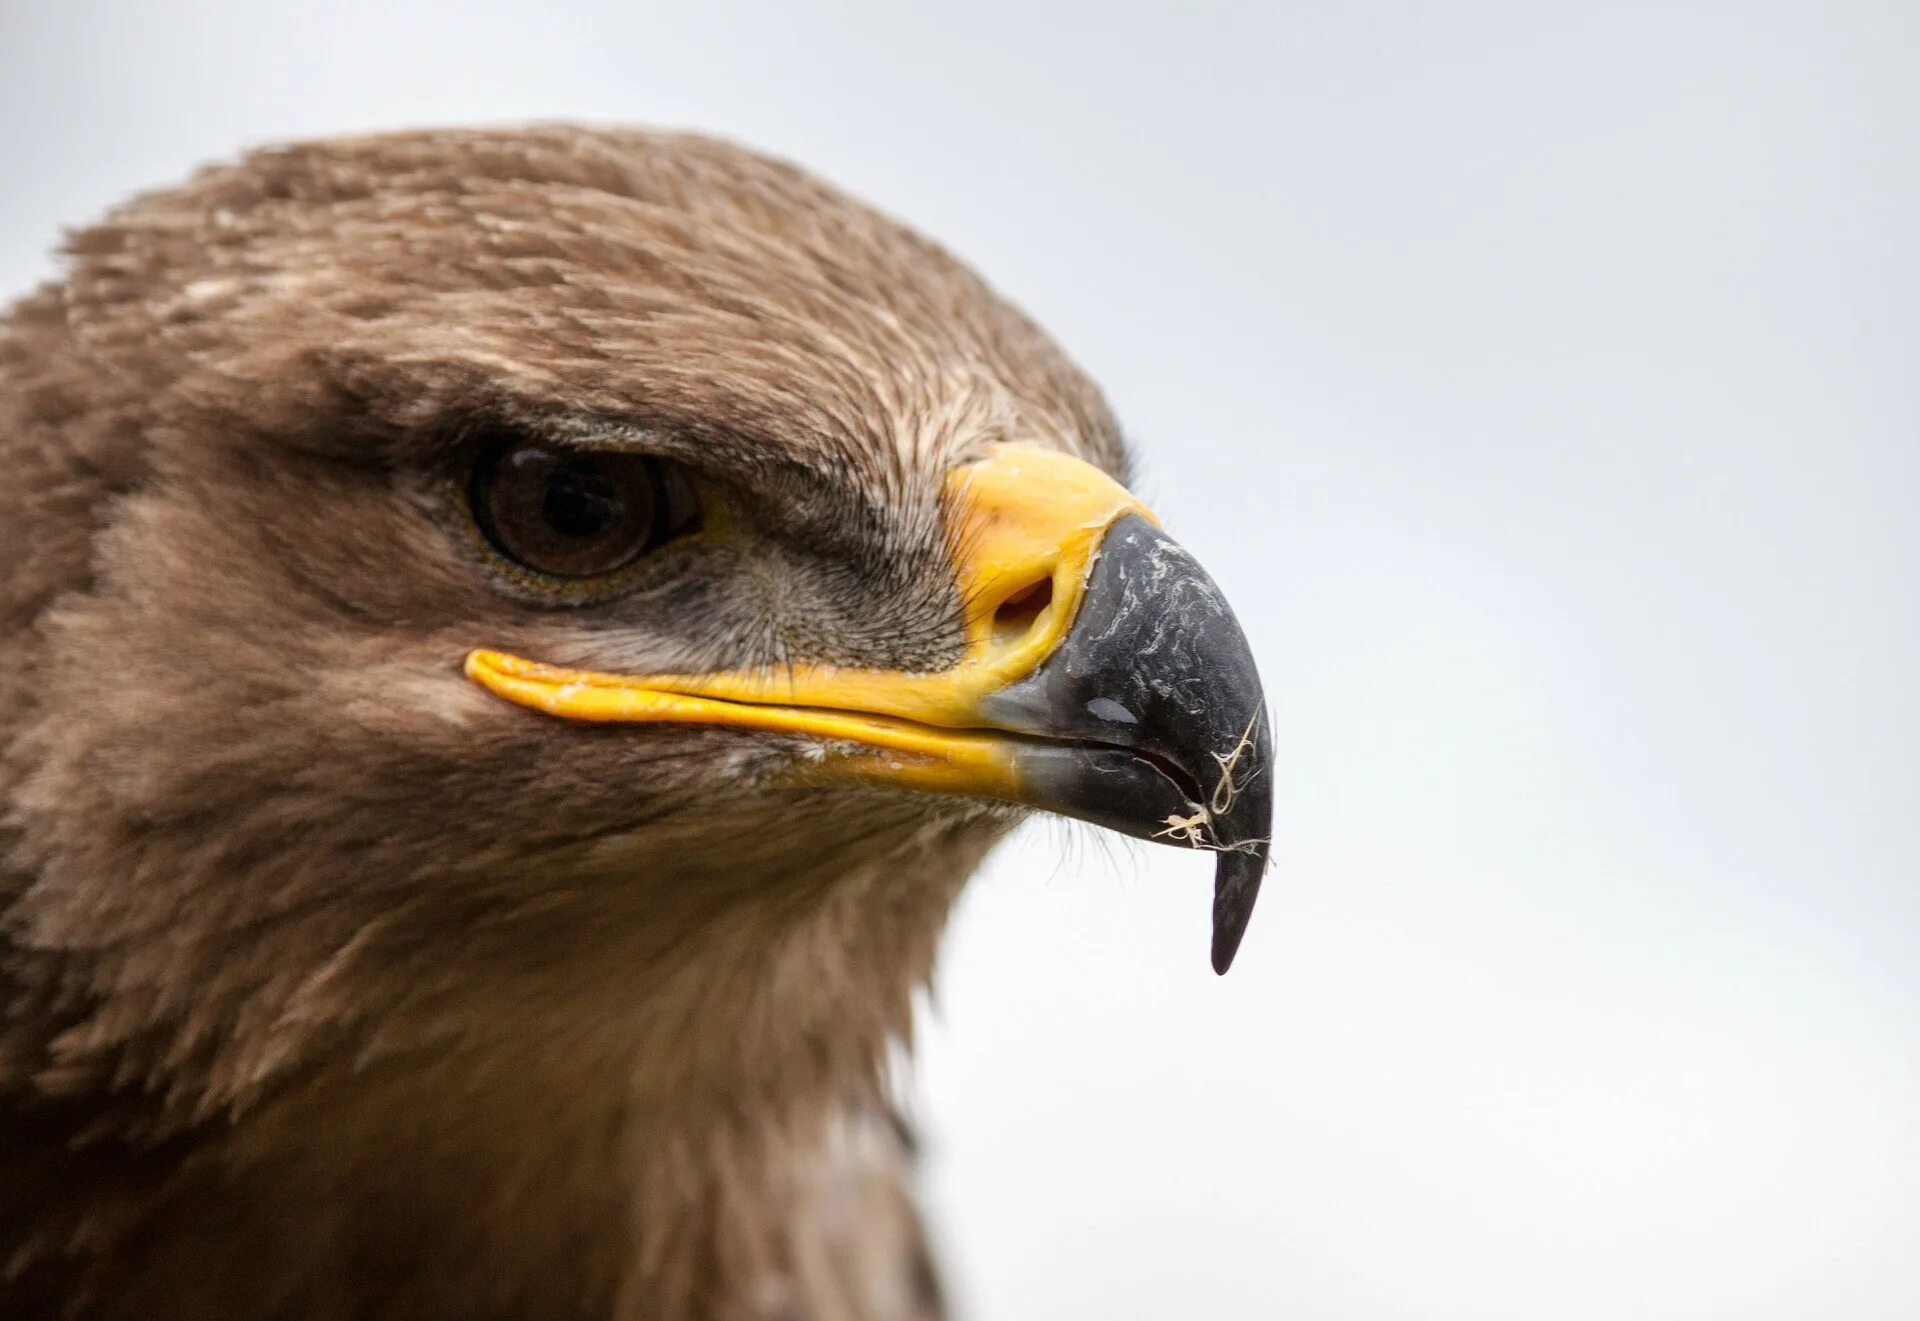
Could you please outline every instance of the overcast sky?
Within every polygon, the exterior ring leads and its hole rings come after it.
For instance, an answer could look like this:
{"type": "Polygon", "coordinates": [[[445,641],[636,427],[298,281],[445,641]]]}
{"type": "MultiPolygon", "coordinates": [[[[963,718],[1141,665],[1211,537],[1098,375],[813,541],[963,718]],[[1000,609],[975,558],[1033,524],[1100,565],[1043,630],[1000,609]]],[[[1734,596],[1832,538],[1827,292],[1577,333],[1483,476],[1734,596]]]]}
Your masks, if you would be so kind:
{"type": "Polygon", "coordinates": [[[929,1190],[958,1294],[977,1318],[1909,1318],[1920,1314],[1920,101],[1920,5],[848,4],[302,5],[0,1],[0,290],[17,294],[46,273],[60,227],[254,141],[424,124],[567,117],[704,127],[792,156],[926,229],[1029,308],[1106,385],[1142,456],[1143,491],[1236,601],[1268,680],[1280,752],[1276,865],[1233,974],[1207,968],[1208,860],[1042,824],[1005,849],[969,895],[952,935],[912,1086],[932,1157],[929,1190]]]}

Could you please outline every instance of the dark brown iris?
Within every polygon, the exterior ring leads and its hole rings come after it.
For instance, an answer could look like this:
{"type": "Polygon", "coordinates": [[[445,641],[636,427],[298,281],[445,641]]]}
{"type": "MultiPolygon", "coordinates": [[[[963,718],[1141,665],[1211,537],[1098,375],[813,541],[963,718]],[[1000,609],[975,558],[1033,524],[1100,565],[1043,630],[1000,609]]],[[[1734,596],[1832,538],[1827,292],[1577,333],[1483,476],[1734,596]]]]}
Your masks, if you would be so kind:
{"type": "Polygon", "coordinates": [[[588,579],[616,572],[662,544],[698,527],[699,503],[691,483],[676,465],[652,456],[616,451],[574,450],[531,439],[513,439],[488,446],[475,467],[470,498],[475,518],[485,537],[501,555],[536,573],[557,578],[588,579]]]}

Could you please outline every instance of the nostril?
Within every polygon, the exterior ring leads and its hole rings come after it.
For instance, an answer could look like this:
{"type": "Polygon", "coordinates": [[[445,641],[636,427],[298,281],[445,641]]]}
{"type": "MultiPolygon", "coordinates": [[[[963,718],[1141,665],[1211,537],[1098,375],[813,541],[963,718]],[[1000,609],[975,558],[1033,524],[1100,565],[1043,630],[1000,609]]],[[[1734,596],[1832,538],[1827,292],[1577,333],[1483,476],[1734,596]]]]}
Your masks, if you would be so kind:
{"type": "Polygon", "coordinates": [[[1051,577],[1044,577],[1010,595],[996,609],[993,620],[993,631],[996,642],[1011,643],[1027,633],[1051,603],[1053,592],[1051,577]]]}

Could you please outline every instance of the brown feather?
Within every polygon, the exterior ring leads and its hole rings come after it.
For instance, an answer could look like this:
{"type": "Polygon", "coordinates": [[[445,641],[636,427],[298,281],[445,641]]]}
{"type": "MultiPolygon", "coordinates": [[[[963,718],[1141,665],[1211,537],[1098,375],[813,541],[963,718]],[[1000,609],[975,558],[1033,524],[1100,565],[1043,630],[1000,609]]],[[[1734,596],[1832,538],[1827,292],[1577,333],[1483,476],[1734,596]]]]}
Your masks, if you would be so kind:
{"type": "Polygon", "coordinates": [[[15,306],[0,338],[0,1110],[0,1315],[120,1317],[932,1318],[940,1307],[906,1184],[910,1160],[887,1115],[885,1070],[955,894],[1012,816],[1006,809],[850,793],[774,794],[760,779],[786,752],[764,737],[694,729],[584,730],[498,703],[460,678],[459,658],[476,644],[628,669],[774,666],[805,658],[927,669],[956,655],[960,624],[937,504],[942,472],[986,441],[1053,444],[1120,471],[1121,445],[1099,394],[1029,321],[936,246],[789,166],[698,136],[554,128],[378,137],[267,150],[131,204],[72,238],[67,276],[15,306]],[[459,515],[459,476],[476,434],[503,426],[641,445],[701,467],[742,511],[731,555],[664,567],[619,601],[571,610],[530,600],[488,567],[459,515]]]}

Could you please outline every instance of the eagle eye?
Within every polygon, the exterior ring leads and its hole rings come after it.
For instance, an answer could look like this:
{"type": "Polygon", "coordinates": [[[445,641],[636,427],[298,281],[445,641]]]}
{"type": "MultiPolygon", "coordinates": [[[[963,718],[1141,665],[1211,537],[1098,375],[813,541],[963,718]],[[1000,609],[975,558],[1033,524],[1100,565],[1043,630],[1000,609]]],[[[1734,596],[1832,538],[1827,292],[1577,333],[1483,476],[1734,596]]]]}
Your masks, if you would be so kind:
{"type": "Polygon", "coordinates": [[[627,452],[571,449],[529,438],[512,438],[486,446],[474,467],[469,496],[475,522],[492,548],[515,565],[542,576],[563,579],[593,579],[618,571],[657,547],[697,529],[701,513],[698,494],[681,468],[657,457],[627,452]]]}

